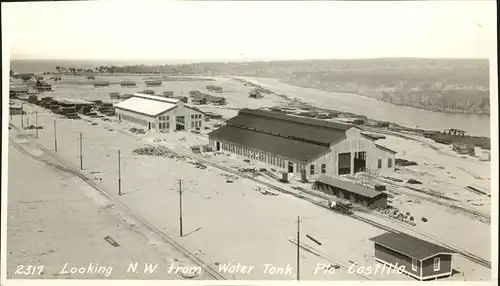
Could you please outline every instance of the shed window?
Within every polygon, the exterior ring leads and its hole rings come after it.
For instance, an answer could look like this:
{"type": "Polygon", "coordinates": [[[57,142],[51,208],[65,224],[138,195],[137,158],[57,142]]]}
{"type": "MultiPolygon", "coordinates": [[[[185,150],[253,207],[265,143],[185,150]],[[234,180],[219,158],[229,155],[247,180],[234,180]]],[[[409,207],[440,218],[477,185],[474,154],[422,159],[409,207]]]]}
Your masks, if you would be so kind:
{"type": "Polygon", "coordinates": [[[414,258],[412,258],[412,269],[413,271],[417,271],[417,266],[418,260],[414,258]]]}
{"type": "Polygon", "coordinates": [[[441,258],[438,257],[434,258],[433,269],[435,271],[439,271],[440,269],[440,259],[441,258]]]}
{"type": "Polygon", "coordinates": [[[326,173],[326,164],[322,164],[321,167],[321,173],[324,174],[326,173]]]}
{"type": "Polygon", "coordinates": [[[378,169],[381,169],[382,167],[382,159],[378,159],[378,166],[377,164],[378,169]]]}
{"type": "Polygon", "coordinates": [[[392,168],[392,158],[388,158],[388,168],[392,168]]]}
{"type": "Polygon", "coordinates": [[[313,175],[315,174],[315,165],[310,165],[310,174],[313,175]]]}

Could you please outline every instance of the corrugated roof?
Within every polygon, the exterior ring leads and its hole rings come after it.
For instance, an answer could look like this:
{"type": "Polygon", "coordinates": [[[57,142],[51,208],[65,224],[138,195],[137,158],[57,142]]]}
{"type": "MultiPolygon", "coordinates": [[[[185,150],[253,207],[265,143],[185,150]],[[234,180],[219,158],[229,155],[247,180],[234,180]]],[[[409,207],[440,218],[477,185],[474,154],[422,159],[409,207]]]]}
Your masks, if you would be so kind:
{"type": "Polygon", "coordinates": [[[59,98],[61,99],[56,99],[56,101],[68,104],[93,104],[93,102],[79,99],[71,98],[59,98]]]}
{"type": "Polygon", "coordinates": [[[241,109],[239,113],[251,114],[260,116],[282,120],[290,121],[292,122],[321,127],[324,127],[332,129],[343,130],[345,131],[356,126],[350,124],[346,124],[328,121],[322,120],[303,117],[288,115],[282,113],[253,109],[245,109],[241,109]]]}
{"type": "Polygon", "coordinates": [[[385,195],[379,191],[360,185],[347,181],[337,178],[323,175],[316,179],[317,182],[320,182],[353,193],[369,198],[373,198],[380,195],[385,195]]]}
{"type": "Polygon", "coordinates": [[[143,97],[139,97],[134,94],[134,96],[119,103],[114,106],[117,108],[124,109],[126,110],[143,114],[150,116],[155,116],[166,111],[176,107],[176,102],[172,102],[155,100],[148,99],[143,97]]]}
{"type": "Polygon", "coordinates": [[[392,233],[388,232],[370,239],[376,243],[411,257],[419,260],[423,260],[434,256],[440,253],[444,253],[455,254],[455,252],[449,249],[424,240],[406,234],[400,233],[392,233]]]}
{"type": "Polygon", "coordinates": [[[24,85],[20,85],[18,86],[10,86],[9,89],[10,91],[21,92],[26,92],[28,91],[28,87],[24,85]]]}
{"type": "Polygon", "coordinates": [[[242,110],[237,116],[230,119],[225,124],[240,127],[241,127],[290,138],[295,138],[327,146],[331,143],[340,141],[346,138],[344,125],[339,127],[343,129],[334,129],[315,125],[299,123],[291,116],[277,116],[273,113],[270,117],[268,113],[256,113],[244,111],[242,110]]]}
{"type": "Polygon", "coordinates": [[[134,97],[138,97],[155,101],[167,102],[168,103],[173,103],[175,104],[179,102],[181,100],[174,98],[167,98],[159,96],[150,95],[141,93],[134,93],[133,95],[134,97]]]}
{"type": "Polygon", "coordinates": [[[321,146],[290,139],[275,136],[259,132],[228,126],[224,126],[209,133],[209,137],[216,140],[221,140],[234,143],[265,152],[267,152],[303,162],[314,159],[330,151],[328,147],[321,146]]]}
{"type": "Polygon", "coordinates": [[[396,154],[397,152],[386,147],[378,144],[375,144],[376,147],[381,149],[385,151],[387,151],[391,153],[396,154]]]}
{"type": "Polygon", "coordinates": [[[124,84],[134,84],[135,86],[136,82],[135,81],[129,80],[125,80],[120,83],[121,84],[123,85],[124,84]]]}

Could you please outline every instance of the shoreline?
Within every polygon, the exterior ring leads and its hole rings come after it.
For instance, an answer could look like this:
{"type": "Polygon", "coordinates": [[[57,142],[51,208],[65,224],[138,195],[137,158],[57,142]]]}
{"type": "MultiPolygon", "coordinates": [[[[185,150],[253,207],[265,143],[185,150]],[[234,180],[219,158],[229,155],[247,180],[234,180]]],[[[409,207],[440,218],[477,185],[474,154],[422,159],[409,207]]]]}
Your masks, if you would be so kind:
{"type": "Polygon", "coordinates": [[[369,96],[365,94],[351,92],[338,90],[333,90],[323,89],[316,87],[304,85],[300,85],[288,80],[277,78],[272,78],[277,80],[281,83],[287,84],[292,86],[312,89],[325,92],[337,93],[350,94],[361,96],[387,103],[393,104],[393,105],[410,107],[414,108],[433,112],[437,112],[451,114],[475,115],[490,116],[490,112],[469,112],[461,110],[456,109],[436,108],[426,108],[425,106],[413,105],[403,103],[399,103],[388,101],[374,97],[369,96]]]}
{"type": "MultiPolygon", "coordinates": [[[[295,103],[298,107],[304,107],[307,109],[320,111],[327,112],[333,112],[338,113],[339,117],[352,118],[362,118],[368,121],[373,122],[376,124],[386,124],[390,125],[386,127],[380,126],[371,126],[361,125],[368,127],[378,130],[388,129],[394,129],[391,131],[406,132],[410,132],[415,133],[422,136],[428,132],[436,132],[436,130],[425,129],[413,127],[409,127],[395,123],[396,122],[378,120],[368,117],[364,115],[332,109],[318,107],[299,99],[291,97],[285,94],[281,94],[270,90],[258,84],[243,78],[238,77],[224,76],[231,80],[235,80],[248,85],[255,88],[261,88],[267,90],[271,94],[284,98],[291,103],[295,103]]],[[[481,136],[466,135],[464,138],[467,140],[474,139],[482,139],[491,142],[491,137],[481,136]]],[[[287,84],[289,84],[280,80],[276,79],[278,81],[287,84]]]]}

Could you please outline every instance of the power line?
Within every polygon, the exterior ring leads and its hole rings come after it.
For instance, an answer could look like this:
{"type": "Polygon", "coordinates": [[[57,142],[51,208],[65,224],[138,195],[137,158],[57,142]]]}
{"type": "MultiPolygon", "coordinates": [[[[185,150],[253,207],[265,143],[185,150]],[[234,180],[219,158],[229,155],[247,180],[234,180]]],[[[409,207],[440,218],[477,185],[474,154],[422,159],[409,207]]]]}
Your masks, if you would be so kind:
{"type": "Polygon", "coordinates": [[[297,225],[297,255],[296,260],[297,258],[297,266],[296,273],[297,281],[301,280],[300,279],[300,224],[301,220],[300,216],[298,216],[297,225]]]}
{"type": "Polygon", "coordinates": [[[118,193],[121,197],[122,194],[121,187],[121,161],[120,150],[118,150],[118,193]]]}
{"type": "Polygon", "coordinates": [[[182,179],[180,179],[178,180],[179,186],[179,202],[180,220],[180,237],[183,237],[183,224],[182,207],[182,179]]]}

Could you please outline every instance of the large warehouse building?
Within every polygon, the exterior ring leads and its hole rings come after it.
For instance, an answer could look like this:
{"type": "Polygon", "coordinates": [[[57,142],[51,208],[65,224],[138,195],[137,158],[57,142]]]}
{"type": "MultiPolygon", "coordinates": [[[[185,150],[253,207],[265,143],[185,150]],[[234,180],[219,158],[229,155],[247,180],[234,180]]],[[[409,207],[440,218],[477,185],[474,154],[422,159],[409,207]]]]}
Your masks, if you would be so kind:
{"type": "Polygon", "coordinates": [[[381,171],[395,171],[395,152],[375,143],[375,139],[361,133],[360,129],[352,125],[343,124],[259,110],[242,109],[237,116],[228,120],[225,125],[209,133],[210,144],[213,149],[230,152],[271,165],[280,170],[294,174],[305,174],[307,179],[315,179],[321,175],[333,176],[350,174],[354,174],[368,169],[372,172],[381,171]]]}
{"type": "Polygon", "coordinates": [[[192,129],[202,129],[204,126],[204,113],[197,109],[186,105],[181,100],[149,95],[138,93],[134,93],[132,97],[115,105],[115,111],[117,116],[120,121],[128,121],[143,126],[148,130],[169,131],[178,131],[192,129]]]}

